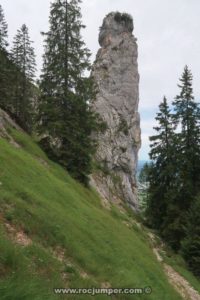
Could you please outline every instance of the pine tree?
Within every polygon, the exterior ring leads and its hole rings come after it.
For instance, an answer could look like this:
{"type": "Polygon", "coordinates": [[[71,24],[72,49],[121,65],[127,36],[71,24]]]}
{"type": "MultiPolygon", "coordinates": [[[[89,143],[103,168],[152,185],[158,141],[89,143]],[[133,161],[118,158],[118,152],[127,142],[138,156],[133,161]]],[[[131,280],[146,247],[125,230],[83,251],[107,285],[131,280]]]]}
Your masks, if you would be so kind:
{"type": "Polygon", "coordinates": [[[193,204],[195,198],[199,192],[200,186],[200,129],[199,125],[200,117],[199,105],[194,101],[192,85],[192,75],[187,66],[186,66],[179,85],[180,93],[173,102],[174,114],[171,115],[165,100],[160,107],[160,112],[156,118],[160,125],[154,129],[159,133],[149,139],[152,141],[150,156],[153,161],[152,167],[150,171],[150,182],[147,214],[150,221],[154,227],[159,230],[163,238],[176,250],[180,250],[181,242],[185,236],[185,232],[184,227],[187,220],[187,212],[193,204]]]}
{"type": "Polygon", "coordinates": [[[148,177],[149,185],[148,193],[147,210],[146,212],[149,223],[155,228],[161,231],[163,226],[164,220],[167,213],[168,198],[171,190],[173,188],[175,171],[174,173],[174,151],[177,151],[173,148],[174,142],[174,133],[175,127],[172,121],[172,116],[166,98],[164,96],[163,102],[159,106],[159,111],[156,117],[158,124],[154,129],[156,130],[157,134],[150,137],[151,145],[150,143],[151,150],[149,155],[153,163],[149,167],[148,177]]]}
{"type": "Polygon", "coordinates": [[[192,85],[192,74],[186,65],[178,86],[180,89],[180,94],[175,99],[173,103],[174,109],[173,121],[178,127],[175,137],[175,142],[176,148],[174,152],[176,170],[174,182],[176,189],[172,190],[168,205],[167,212],[163,226],[162,235],[175,250],[179,250],[181,243],[185,236],[184,226],[185,226],[187,218],[187,212],[190,208],[199,190],[200,178],[200,131],[199,127],[200,115],[198,104],[194,101],[192,85]]]}
{"type": "Polygon", "coordinates": [[[27,26],[24,24],[17,32],[16,36],[14,37],[13,46],[11,50],[11,54],[12,60],[16,67],[15,78],[14,77],[15,87],[15,91],[13,97],[13,102],[14,112],[20,123],[25,130],[31,131],[32,121],[32,113],[33,115],[32,106],[33,96],[32,91],[36,68],[34,49],[32,46],[32,42],[30,39],[27,26]]]}
{"type": "Polygon", "coordinates": [[[97,117],[90,109],[89,102],[94,96],[94,87],[91,79],[85,77],[85,71],[90,69],[90,63],[89,61],[90,53],[81,37],[81,29],[84,28],[81,21],[80,0],[72,0],[69,2],[65,0],[56,0],[51,4],[50,19],[50,31],[42,34],[45,36],[45,48],[44,61],[41,79],[41,99],[39,107],[39,130],[45,138],[41,142],[43,146],[48,152],[50,157],[62,164],[71,174],[75,178],[86,184],[88,180],[87,176],[91,171],[91,159],[95,149],[95,143],[91,137],[91,133],[97,126],[97,117]]]}
{"type": "Polygon", "coordinates": [[[191,72],[186,65],[178,86],[180,89],[180,94],[176,96],[173,104],[175,112],[174,119],[176,123],[181,125],[181,130],[177,135],[179,139],[179,149],[178,153],[179,159],[180,174],[179,175],[182,183],[181,184],[183,187],[181,195],[182,199],[182,203],[187,210],[190,205],[190,199],[193,198],[198,191],[200,187],[200,123],[200,112],[199,105],[195,102],[193,94],[192,81],[193,77],[191,72]]]}
{"type": "Polygon", "coordinates": [[[6,23],[3,10],[2,6],[0,4],[0,50],[6,50],[6,49],[8,45],[7,39],[8,35],[7,33],[8,29],[7,23],[6,23]]]}
{"type": "Polygon", "coordinates": [[[8,44],[7,39],[8,35],[7,34],[8,27],[6,22],[5,19],[3,10],[1,4],[0,6],[0,105],[3,109],[7,109],[9,105],[9,96],[8,98],[9,90],[8,84],[9,80],[8,63],[8,57],[7,48],[8,44]]]}
{"type": "Polygon", "coordinates": [[[24,23],[21,28],[18,30],[13,42],[13,47],[11,51],[13,60],[16,65],[24,76],[30,83],[34,80],[36,68],[35,57],[34,49],[32,45],[33,42],[31,41],[29,35],[28,28],[24,23]]]}

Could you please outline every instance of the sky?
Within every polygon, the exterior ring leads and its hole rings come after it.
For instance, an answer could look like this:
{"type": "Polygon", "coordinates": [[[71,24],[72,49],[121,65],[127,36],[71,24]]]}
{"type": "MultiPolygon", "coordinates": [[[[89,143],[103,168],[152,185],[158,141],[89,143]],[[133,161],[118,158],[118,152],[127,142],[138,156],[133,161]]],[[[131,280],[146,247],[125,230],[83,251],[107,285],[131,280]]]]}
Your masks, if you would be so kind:
{"type": "MultiPolygon", "coordinates": [[[[94,60],[99,47],[98,40],[99,29],[106,14],[112,11],[128,12],[133,16],[134,22],[134,35],[138,41],[138,62],[140,77],[140,96],[139,111],[141,116],[142,146],[139,152],[139,160],[148,160],[149,144],[149,136],[154,135],[155,118],[159,103],[162,101],[164,94],[170,103],[179,92],[177,85],[186,63],[193,73],[193,85],[195,98],[200,101],[200,20],[199,16],[200,10],[200,0],[87,0],[83,0],[82,7],[83,23],[87,26],[83,33],[83,37],[87,46],[92,51],[92,61],[94,60]]],[[[48,21],[50,4],[51,0],[36,0],[32,1],[24,0],[1,0],[0,3],[4,9],[5,17],[9,27],[9,41],[11,42],[17,30],[24,22],[29,28],[30,36],[33,41],[37,57],[38,69],[38,74],[42,64],[43,42],[43,38],[39,32],[48,30],[48,21]]]]}

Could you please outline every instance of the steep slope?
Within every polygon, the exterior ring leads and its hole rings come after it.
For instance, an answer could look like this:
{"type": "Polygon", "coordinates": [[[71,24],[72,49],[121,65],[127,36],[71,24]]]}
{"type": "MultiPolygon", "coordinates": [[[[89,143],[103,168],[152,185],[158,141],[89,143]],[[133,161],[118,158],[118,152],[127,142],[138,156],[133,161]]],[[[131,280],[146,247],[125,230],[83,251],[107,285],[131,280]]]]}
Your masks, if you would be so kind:
{"type": "MultiPolygon", "coordinates": [[[[92,190],[87,190],[76,182],[59,166],[48,160],[46,156],[31,138],[22,131],[18,130],[9,120],[5,121],[4,115],[4,125],[0,126],[0,237],[0,300],[28,300],[61,299],[65,296],[55,294],[53,288],[70,287],[84,288],[91,287],[118,287],[141,288],[152,287],[152,294],[130,295],[112,295],[112,299],[167,299],[182,299],[169,283],[160,263],[156,259],[145,232],[136,222],[132,212],[121,211],[113,205],[110,210],[103,207],[97,194],[92,190]]],[[[88,295],[68,295],[68,299],[91,299],[95,297],[88,295]]],[[[97,295],[95,299],[107,299],[107,295],[97,295]]]]}

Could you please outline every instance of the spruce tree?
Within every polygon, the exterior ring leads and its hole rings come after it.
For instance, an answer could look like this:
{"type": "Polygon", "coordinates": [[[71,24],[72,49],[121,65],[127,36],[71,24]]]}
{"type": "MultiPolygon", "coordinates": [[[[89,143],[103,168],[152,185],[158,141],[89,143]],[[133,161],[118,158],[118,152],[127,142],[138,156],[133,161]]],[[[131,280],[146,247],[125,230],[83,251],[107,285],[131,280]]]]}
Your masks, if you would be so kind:
{"type": "Polygon", "coordinates": [[[9,106],[9,95],[8,97],[9,91],[8,83],[9,81],[8,62],[8,57],[7,48],[8,44],[7,39],[8,35],[7,34],[8,27],[6,22],[5,19],[3,9],[1,5],[0,6],[0,105],[2,108],[7,110],[9,106]]]}
{"type": "Polygon", "coordinates": [[[12,60],[16,67],[16,71],[14,75],[15,76],[14,80],[15,84],[15,91],[13,97],[13,102],[14,112],[20,123],[25,130],[31,131],[32,123],[33,112],[32,105],[33,99],[33,95],[32,91],[36,68],[34,49],[32,46],[32,42],[30,39],[27,26],[24,24],[17,32],[16,36],[14,37],[13,46],[11,50],[11,56],[12,60]]]}
{"type": "Polygon", "coordinates": [[[148,220],[151,226],[162,231],[163,226],[167,211],[168,200],[171,190],[173,186],[174,178],[174,151],[177,151],[173,148],[174,134],[175,127],[172,121],[172,115],[167,102],[167,100],[164,96],[163,102],[159,106],[159,111],[157,114],[156,118],[158,125],[154,128],[157,133],[156,135],[150,137],[151,145],[150,143],[151,150],[149,155],[152,161],[152,163],[149,167],[148,177],[149,185],[148,193],[147,210],[146,212],[148,220]]]}
{"type": "Polygon", "coordinates": [[[11,49],[12,58],[14,62],[24,76],[29,82],[33,82],[35,75],[36,68],[35,57],[34,49],[32,45],[33,42],[31,41],[29,35],[28,28],[24,23],[21,28],[18,30],[16,35],[14,38],[12,50],[11,49]]]}
{"type": "Polygon", "coordinates": [[[165,100],[160,107],[160,112],[156,118],[159,123],[159,127],[155,128],[158,134],[150,138],[152,143],[151,148],[150,157],[153,161],[150,176],[149,199],[147,212],[148,218],[154,227],[159,230],[163,238],[176,250],[180,249],[181,242],[185,236],[185,232],[184,227],[187,220],[187,212],[193,204],[195,198],[199,192],[200,186],[200,129],[199,124],[200,118],[199,105],[194,101],[192,85],[192,74],[186,65],[179,85],[180,93],[175,99],[173,103],[174,113],[171,115],[165,100]]]}
{"type": "Polygon", "coordinates": [[[200,126],[199,128],[200,114],[198,105],[194,100],[192,85],[192,74],[186,65],[178,86],[180,89],[180,94],[175,99],[173,103],[175,113],[174,113],[173,118],[174,122],[178,128],[175,137],[174,147],[176,146],[174,153],[176,168],[174,182],[176,189],[172,191],[168,206],[167,212],[163,226],[163,235],[168,242],[175,250],[179,250],[181,243],[185,236],[184,226],[185,226],[187,218],[187,212],[190,208],[195,198],[199,191],[200,177],[200,126]]]}
{"type": "Polygon", "coordinates": [[[174,117],[175,122],[181,126],[181,130],[177,135],[179,139],[179,149],[178,154],[179,160],[180,178],[182,187],[181,197],[182,199],[183,209],[188,209],[190,205],[190,199],[193,198],[198,191],[200,187],[200,126],[200,111],[198,103],[195,102],[193,94],[192,81],[193,77],[191,72],[186,65],[184,71],[180,79],[180,83],[178,86],[180,89],[180,94],[176,96],[173,104],[175,112],[174,117]]]}
{"type": "Polygon", "coordinates": [[[2,6],[0,4],[0,50],[6,50],[6,49],[8,45],[7,39],[8,35],[7,33],[8,29],[7,23],[6,23],[3,10],[2,6]]]}
{"type": "Polygon", "coordinates": [[[80,0],[73,0],[69,1],[63,0],[55,0],[51,5],[50,16],[49,20],[50,28],[48,32],[43,34],[45,37],[45,47],[44,60],[40,86],[41,90],[41,98],[39,108],[39,131],[43,136],[41,143],[48,153],[50,157],[62,164],[71,174],[75,178],[87,185],[88,179],[88,175],[91,171],[91,161],[95,148],[95,143],[91,136],[92,131],[97,128],[97,117],[90,109],[89,102],[94,96],[94,86],[91,78],[86,78],[85,71],[90,70],[90,63],[89,61],[90,53],[81,37],[81,29],[84,28],[81,21],[80,0]]]}

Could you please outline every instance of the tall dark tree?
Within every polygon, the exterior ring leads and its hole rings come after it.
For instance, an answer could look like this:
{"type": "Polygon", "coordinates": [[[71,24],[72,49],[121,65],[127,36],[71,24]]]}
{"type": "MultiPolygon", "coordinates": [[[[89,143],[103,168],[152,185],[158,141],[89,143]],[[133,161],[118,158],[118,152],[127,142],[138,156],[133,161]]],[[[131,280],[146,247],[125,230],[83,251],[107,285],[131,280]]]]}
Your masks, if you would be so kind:
{"type": "Polygon", "coordinates": [[[0,4],[0,50],[6,50],[6,49],[8,45],[7,39],[8,37],[8,28],[7,23],[6,23],[4,14],[2,6],[0,4]]]}
{"type": "Polygon", "coordinates": [[[11,50],[11,54],[12,60],[16,67],[15,78],[15,91],[13,97],[13,103],[14,111],[17,117],[21,124],[26,130],[31,131],[33,110],[32,109],[33,95],[32,91],[33,87],[32,85],[34,80],[36,68],[34,49],[32,45],[32,41],[30,39],[27,26],[24,24],[17,32],[13,42],[13,47],[11,50]]]}
{"type": "Polygon", "coordinates": [[[6,22],[5,19],[3,9],[1,5],[0,6],[0,106],[5,109],[7,109],[9,105],[8,101],[9,101],[8,93],[9,89],[8,84],[9,80],[8,65],[8,57],[7,48],[8,44],[7,39],[8,35],[7,34],[8,27],[6,22]]]}
{"type": "Polygon", "coordinates": [[[181,243],[185,236],[185,232],[184,228],[187,221],[187,212],[190,208],[195,198],[199,191],[200,185],[200,126],[199,128],[200,115],[199,106],[194,100],[192,85],[192,74],[186,65],[178,86],[181,94],[177,95],[173,103],[175,113],[174,113],[173,118],[174,122],[178,127],[176,134],[176,138],[174,144],[174,148],[176,145],[176,149],[174,153],[176,158],[175,162],[176,168],[174,181],[176,189],[172,191],[168,206],[166,217],[163,226],[163,235],[168,242],[175,250],[179,250],[181,243]]]}
{"type": "Polygon", "coordinates": [[[173,143],[175,136],[174,131],[175,127],[172,121],[172,116],[165,96],[163,100],[159,107],[159,111],[157,114],[156,118],[158,125],[154,128],[157,133],[156,135],[150,137],[151,145],[150,157],[153,163],[149,166],[148,179],[149,183],[147,207],[147,215],[149,223],[155,228],[161,230],[166,216],[169,195],[173,185],[174,169],[175,166],[174,161],[174,151],[176,151],[173,147],[174,143],[173,143]]]}
{"type": "Polygon", "coordinates": [[[159,134],[150,138],[152,142],[150,156],[153,162],[150,174],[149,201],[149,205],[147,211],[148,218],[154,227],[158,229],[166,241],[176,250],[180,250],[181,242],[185,236],[185,231],[184,227],[187,222],[187,212],[193,204],[194,200],[199,192],[200,188],[200,128],[199,124],[200,120],[200,113],[198,104],[194,101],[192,85],[192,74],[186,65],[178,86],[180,89],[180,94],[175,99],[173,103],[174,112],[171,116],[165,100],[160,107],[160,112],[156,118],[160,125],[156,129],[159,134]]]}
{"type": "Polygon", "coordinates": [[[180,173],[179,175],[181,179],[183,188],[181,194],[182,202],[186,210],[190,205],[190,200],[196,194],[200,187],[200,112],[199,105],[195,102],[193,94],[192,81],[193,77],[191,72],[186,65],[178,86],[180,89],[180,94],[176,96],[173,104],[175,112],[174,119],[176,123],[181,125],[181,129],[178,134],[179,140],[179,149],[178,153],[180,164],[180,173]]]}
{"type": "Polygon", "coordinates": [[[39,131],[46,137],[41,142],[48,152],[51,157],[58,161],[77,179],[86,184],[87,184],[87,176],[91,170],[91,158],[94,152],[95,147],[95,143],[91,137],[92,132],[96,127],[97,116],[90,109],[89,102],[94,96],[94,89],[92,79],[85,76],[85,72],[90,69],[90,64],[89,60],[90,54],[81,36],[81,31],[84,27],[81,21],[80,0],[73,0],[69,1],[63,0],[56,0],[51,4],[50,19],[49,17],[50,28],[48,32],[43,34],[45,37],[45,48],[44,61],[41,79],[41,99],[39,107],[39,131]]]}

